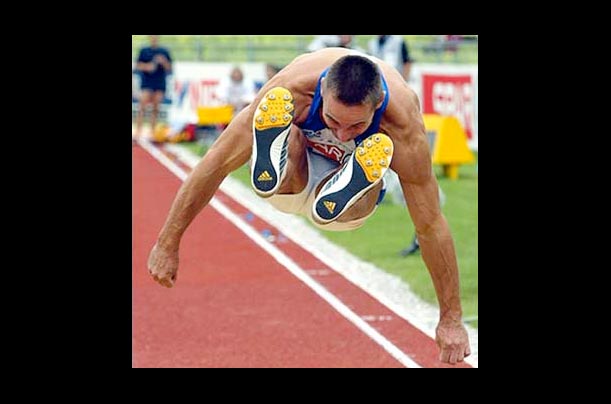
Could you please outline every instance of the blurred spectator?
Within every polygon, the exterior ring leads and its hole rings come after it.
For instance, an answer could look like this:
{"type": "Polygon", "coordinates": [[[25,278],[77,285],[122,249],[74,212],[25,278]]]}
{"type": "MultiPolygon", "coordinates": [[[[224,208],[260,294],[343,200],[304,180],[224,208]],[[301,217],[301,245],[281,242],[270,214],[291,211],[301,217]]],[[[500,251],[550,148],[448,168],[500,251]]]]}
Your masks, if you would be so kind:
{"type": "Polygon", "coordinates": [[[378,35],[377,37],[370,40],[368,45],[370,54],[383,60],[395,67],[401,74],[405,81],[409,81],[412,63],[413,61],[410,57],[406,41],[401,35],[378,35]]]}
{"type": "Polygon", "coordinates": [[[424,52],[441,53],[456,53],[458,50],[458,48],[463,39],[462,35],[439,35],[435,41],[427,45],[423,48],[424,52]]]}
{"type": "Polygon", "coordinates": [[[234,65],[228,78],[223,78],[219,84],[217,95],[222,102],[233,106],[235,115],[255,99],[256,91],[255,83],[251,79],[245,78],[242,69],[234,65]]]}
{"type": "Polygon", "coordinates": [[[265,80],[263,81],[259,81],[255,82],[256,92],[257,92],[261,89],[263,85],[279,72],[282,68],[282,67],[268,63],[265,66],[265,80]]]}
{"type": "Polygon", "coordinates": [[[328,47],[334,47],[339,45],[339,39],[337,35],[320,35],[315,37],[313,41],[308,45],[307,50],[311,52],[319,50],[328,47]]]}
{"type": "Polygon", "coordinates": [[[354,43],[354,35],[322,35],[316,37],[308,46],[308,51],[312,52],[318,50],[328,47],[340,47],[352,49],[362,52],[366,51],[354,43]]]}
{"type": "Polygon", "coordinates": [[[139,90],[137,87],[136,81],[135,81],[134,77],[135,75],[133,71],[132,74],[132,102],[138,102],[138,98],[139,96],[138,94],[139,90]]]}
{"type": "Polygon", "coordinates": [[[150,45],[142,48],[139,53],[136,65],[136,71],[140,73],[140,101],[137,116],[135,138],[140,137],[145,112],[148,105],[152,106],[150,119],[151,133],[155,128],[159,111],[159,105],[163,101],[166,90],[166,76],[172,72],[172,59],[169,52],[166,48],[159,46],[159,35],[149,35],[150,45]]]}
{"type": "Polygon", "coordinates": [[[445,48],[446,52],[456,52],[460,43],[462,39],[462,35],[445,35],[445,48]]]}
{"type": "Polygon", "coordinates": [[[267,82],[269,80],[282,69],[282,67],[267,63],[265,67],[266,78],[267,82]]]}

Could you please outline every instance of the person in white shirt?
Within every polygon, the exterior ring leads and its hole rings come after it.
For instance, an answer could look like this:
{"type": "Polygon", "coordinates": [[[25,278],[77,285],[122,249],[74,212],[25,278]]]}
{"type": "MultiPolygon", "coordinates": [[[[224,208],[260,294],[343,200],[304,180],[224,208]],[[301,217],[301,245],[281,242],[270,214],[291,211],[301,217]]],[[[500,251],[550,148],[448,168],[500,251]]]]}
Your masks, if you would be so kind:
{"type": "Polygon", "coordinates": [[[307,50],[311,52],[318,50],[329,47],[339,47],[351,49],[356,50],[362,52],[366,51],[354,43],[354,35],[320,35],[315,38],[308,46],[307,50]]]}
{"type": "Polygon", "coordinates": [[[234,106],[234,115],[239,112],[252,102],[256,94],[256,89],[255,84],[252,80],[245,78],[242,69],[238,66],[233,66],[229,78],[223,78],[219,84],[217,94],[221,102],[234,106]]]}
{"type": "Polygon", "coordinates": [[[401,35],[380,35],[370,40],[368,45],[370,54],[381,59],[395,67],[401,74],[405,81],[409,81],[410,77],[411,66],[413,61],[410,56],[406,41],[401,35]]]}

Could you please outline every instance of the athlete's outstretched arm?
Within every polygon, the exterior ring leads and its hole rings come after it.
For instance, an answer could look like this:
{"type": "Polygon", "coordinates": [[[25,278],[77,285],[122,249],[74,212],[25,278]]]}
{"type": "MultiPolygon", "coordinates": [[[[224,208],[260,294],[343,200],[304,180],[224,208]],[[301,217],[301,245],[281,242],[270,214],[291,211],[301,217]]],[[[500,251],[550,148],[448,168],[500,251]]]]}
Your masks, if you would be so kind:
{"type": "MultiPolygon", "coordinates": [[[[447,222],[440,209],[438,185],[432,169],[429,147],[422,124],[417,124],[411,129],[422,133],[414,133],[395,142],[395,146],[392,164],[399,177],[410,214],[414,223],[423,258],[433,282],[440,308],[440,317],[436,332],[436,341],[440,349],[440,361],[454,364],[461,361],[470,354],[468,336],[462,322],[462,312],[459,285],[459,273],[453,240],[447,222]]],[[[420,116],[413,119],[420,121],[420,116]]]]}
{"type": "Polygon", "coordinates": [[[157,282],[166,287],[172,287],[176,279],[178,267],[178,255],[179,247],[182,236],[190,224],[197,215],[208,203],[226,176],[247,162],[251,155],[252,143],[252,114],[249,108],[245,108],[235,117],[200,161],[194,168],[181,186],[174,200],[164,225],[149,256],[148,265],[149,272],[157,282]]]}

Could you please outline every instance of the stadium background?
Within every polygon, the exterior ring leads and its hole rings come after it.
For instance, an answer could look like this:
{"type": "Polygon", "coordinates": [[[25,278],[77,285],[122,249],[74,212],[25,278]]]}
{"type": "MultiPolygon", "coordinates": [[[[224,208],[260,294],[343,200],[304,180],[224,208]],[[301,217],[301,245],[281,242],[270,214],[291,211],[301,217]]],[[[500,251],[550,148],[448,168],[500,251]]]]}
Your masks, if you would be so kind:
{"type": "MultiPolygon", "coordinates": [[[[444,213],[448,219],[454,236],[461,275],[461,293],[463,298],[465,321],[477,328],[478,324],[477,307],[478,284],[477,279],[478,229],[478,138],[477,115],[478,53],[476,36],[464,35],[459,45],[444,43],[439,36],[405,35],[414,62],[411,84],[423,101],[433,88],[438,88],[437,101],[430,104],[438,109],[430,112],[456,116],[468,132],[469,145],[475,156],[475,164],[461,166],[459,179],[453,180],[444,177],[440,167],[435,167],[440,185],[447,197],[444,213]],[[433,84],[425,89],[425,75],[433,77],[433,84]]],[[[269,63],[284,66],[296,56],[306,51],[307,45],[315,36],[275,36],[185,35],[181,36],[163,35],[159,43],[170,50],[175,64],[174,74],[170,78],[165,106],[160,119],[168,121],[168,108],[173,104],[190,110],[200,105],[214,104],[214,83],[227,74],[232,66],[238,64],[255,81],[264,81],[264,64],[269,63]]],[[[331,241],[347,249],[354,254],[403,279],[424,299],[435,304],[435,296],[431,281],[420,255],[401,257],[397,253],[408,244],[413,233],[413,226],[404,207],[393,205],[389,198],[363,228],[349,233],[321,232],[331,241]]],[[[148,44],[148,35],[132,35],[132,73],[139,48],[148,44]]],[[[200,155],[206,152],[207,143],[200,138],[195,142],[180,145],[200,155]]],[[[138,76],[134,75],[132,91],[132,112],[135,111],[138,92],[138,76]]],[[[358,34],[354,39],[358,46],[365,49],[371,36],[358,34]]],[[[243,167],[232,175],[244,182],[248,182],[248,168],[243,167]]]]}

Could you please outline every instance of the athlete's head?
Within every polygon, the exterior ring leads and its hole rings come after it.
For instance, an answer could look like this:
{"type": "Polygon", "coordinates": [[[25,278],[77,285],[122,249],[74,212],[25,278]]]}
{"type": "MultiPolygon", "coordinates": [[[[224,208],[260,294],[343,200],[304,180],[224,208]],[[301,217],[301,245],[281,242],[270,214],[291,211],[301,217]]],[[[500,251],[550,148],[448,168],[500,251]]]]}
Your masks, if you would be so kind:
{"type": "Polygon", "coordinates": [[[323,98],[322,118],[338,139],[342,141],[350,141],[365,131],[371,123],[376,109],[382,104],[384,97],[379,69],[375,63],[365,57],[356,55],[349,55],[341,58],[332,64],[323,82],[321,94],[323,98]]]}

